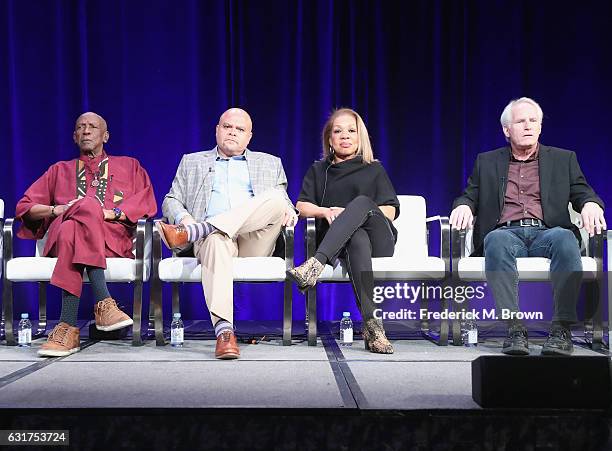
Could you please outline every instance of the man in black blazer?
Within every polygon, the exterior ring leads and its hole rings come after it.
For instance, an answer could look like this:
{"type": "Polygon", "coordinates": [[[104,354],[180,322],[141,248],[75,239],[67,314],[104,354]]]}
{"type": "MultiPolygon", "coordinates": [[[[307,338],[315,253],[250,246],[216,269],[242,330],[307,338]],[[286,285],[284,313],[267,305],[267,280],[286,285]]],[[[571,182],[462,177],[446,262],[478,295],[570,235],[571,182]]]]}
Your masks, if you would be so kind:
{"type": "Polygon", "coordinates": [[[516,264],[516,257],[546,257],[551,259],[551,277],[555,304],[551,331],[542,349],[542,353],[568,355],[573,351],[569,327],[576,319],[576,307],[582,275],[582,268],[577,229],[569,220],[568,201],[581,214],[584,226],[591,237],[606,228],[603,211],[604,204],[585,180],[574,152],[540,144],[538,140],[541,132],[543,111],[533,99],[525,97],[511,101],[505,108],[500,119],[504,135],[511,145],[478,155],[474,168],[463,194],[454,201],[450,219],[451,226],[458,229],[470,228],[475,215],[474,234],[474,256],[484,256],[487,281],[495,299],[497,316],[503,313],[509,318],[508,335],[503,345],[503,353],[513,355],[525,355],[529,353],[527,331],[513,313],[519,312],[518,299],[518,275],[516,264]]]}

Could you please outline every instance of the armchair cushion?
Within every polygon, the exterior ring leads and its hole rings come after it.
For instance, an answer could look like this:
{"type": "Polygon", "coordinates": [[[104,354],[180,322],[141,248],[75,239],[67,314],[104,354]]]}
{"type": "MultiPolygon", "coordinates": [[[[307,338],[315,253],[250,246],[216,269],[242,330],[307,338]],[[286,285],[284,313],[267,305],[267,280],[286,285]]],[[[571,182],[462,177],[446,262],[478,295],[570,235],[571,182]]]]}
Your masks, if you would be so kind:
{"type": "MultiPolygon", "coordinates": [[[[233,259],[233,275],[234,281],[241,282],[285,282],[286,263],[284,258],[276,257],[237,257],[233,259]]],[[[196,258],[192,257],[174,257],[161,260],[158,267],[160,281],[168,282],[201,282],[201,266],[196,258]]]]}
{"type": "MultiPolygon", "coordinates": [[[[405,280],[439,280],[445,278],[445,264],[442,258],[434,257],[409,258],[405,257],[390,257],[372,258],[372,264],[373,270],[376,274],[376,279],[405,280]]],[[[348,274],[342,263],[338,263],[334,268],[330,265],[326,265],[318,281],[326,282],[337,281],[349,281],[348,274]]]]}
{"type": "MultiPolygon", "coordinates": [[[[550,259],[539,257],[529,257],[525,258],[517,258],[517,268],[519,272],[519,279],[525,281],[546,281],[550,280],[550,259]]],[[[481,281],[486,280],[485,271],[485,257],[469,257],[467,258],[461,258],[458,263],[458,275],[461,280],[476,281],[481,281]]],[[[597,271],[597,263],[595,259],[591,257],[582,257],[583,273],[584,280],[595,280],[597,271]]]]}
{"type": "MultiPolygon", "coordinates": [[[[58,258],[44,257],[17,257],[8,261],[6,267],[6,278],[14,282],[26,282],[49,281],[58,258]]],[[[136,260],[124,258],[106,258],[107,267],[104,274],[108,282],[133,282],[137,280],[136,264],[136,260]]],[[[144,281],[148,281],[150,270],[150,265],[147,260],[144,266],[144,281]]],[[[85,270],[84,275],[84,280],[88,282],[87,272],[85,270]]]]}

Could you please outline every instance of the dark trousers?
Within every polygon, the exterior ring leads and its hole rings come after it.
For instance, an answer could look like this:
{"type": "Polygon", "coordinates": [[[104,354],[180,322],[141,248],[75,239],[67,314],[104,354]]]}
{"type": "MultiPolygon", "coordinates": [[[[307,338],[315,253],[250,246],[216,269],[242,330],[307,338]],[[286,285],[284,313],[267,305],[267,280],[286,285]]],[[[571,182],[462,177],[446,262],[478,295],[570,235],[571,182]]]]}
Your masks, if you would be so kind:
{"type": "Polygon", "coordinates": [[[365,196],[358,196],[346,206],[344,211],[334,220],[318,248],[317,253],[323,255],[331,265],[337,256],[343,261],[348,272],[355,294],[357,304],[365,321],[374,317],[375,304],[373,300],[374,281],[372,271],[372,257],[389,257],[393,255],[397,233],[380,209],[371,199],[365,196]]]}

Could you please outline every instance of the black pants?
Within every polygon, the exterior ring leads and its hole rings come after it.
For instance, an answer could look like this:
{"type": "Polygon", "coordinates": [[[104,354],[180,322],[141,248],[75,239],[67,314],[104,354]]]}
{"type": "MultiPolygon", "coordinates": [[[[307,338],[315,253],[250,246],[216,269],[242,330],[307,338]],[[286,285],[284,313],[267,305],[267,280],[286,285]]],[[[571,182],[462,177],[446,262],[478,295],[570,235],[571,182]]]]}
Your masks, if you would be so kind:
{"type": "Polygon", "coordinates": [[[317,250],[317,254],[324,256],[331,265],[337,256],[343,261],[348,272],[355,294],[357,304],[365,321],[374,317],[375,304],[373,300],[374,281],[372,271],[372,257],[389,257],[393,255],[397,232],[376,204],[369,198],[365,196],[358,196],[347,205],[342,213],[332,223],[317,250]]]}

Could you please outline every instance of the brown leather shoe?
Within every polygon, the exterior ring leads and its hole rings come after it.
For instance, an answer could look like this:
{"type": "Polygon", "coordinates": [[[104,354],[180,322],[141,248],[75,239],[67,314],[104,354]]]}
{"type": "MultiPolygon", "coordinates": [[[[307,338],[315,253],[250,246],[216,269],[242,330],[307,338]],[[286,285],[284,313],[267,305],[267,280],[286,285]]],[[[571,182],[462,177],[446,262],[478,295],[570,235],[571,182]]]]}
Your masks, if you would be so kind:
{"type": "Polygon", "coordinates": [[[42,345],[38,352],[38,355],[46,357],[57,357],[66,356],[78,352],[80,349],[80,332],[78,327],[74,327],[64,322],[59,322],[48,335],[48,341],[42,345]]]}
{"type": "Polygon", "coordinates": [[[103,331],[112,331],[132,325],[134,321],[125,313],[119,309],[115,301],[111,298],[107,298],[94,304],[94,310],[96,329],[103,331]]]}
{"type": "Polygon", "coordinates": [[[216,342],[215,357],[219,359],[234,359],[239,358],[240,354],[239,348],[236,339],[235,335],[232,331],[228,330],[224,330],[217,338],[216,342]]]}
{"type": "Polygon", "coordinates": [[[156,226],[158,230],[163,241],[168,248],[173,249],[185,246],[188,242],[187,236],[187,231],[184,225],[181,224],[177,225],[170,225],[165,223],[161,221],[157,221],[156,226]]]}

